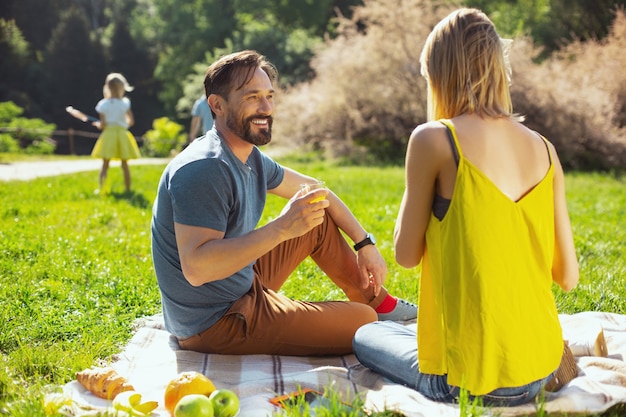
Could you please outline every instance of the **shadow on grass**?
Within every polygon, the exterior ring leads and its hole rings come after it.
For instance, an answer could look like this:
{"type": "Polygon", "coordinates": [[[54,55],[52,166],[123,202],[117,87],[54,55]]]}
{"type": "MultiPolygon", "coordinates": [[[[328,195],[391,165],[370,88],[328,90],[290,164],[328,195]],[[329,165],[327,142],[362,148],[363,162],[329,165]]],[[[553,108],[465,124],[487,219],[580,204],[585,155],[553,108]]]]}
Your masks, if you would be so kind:
{"type": "Polygon", "coordinates": [[[132,191],[116,192],[111,192],[109,195],[119,201],[121,200],[128,201],[132,205],[139,208],[146,209],[150,208],[152,204],[143,194],[130,190],[132,191]]]}

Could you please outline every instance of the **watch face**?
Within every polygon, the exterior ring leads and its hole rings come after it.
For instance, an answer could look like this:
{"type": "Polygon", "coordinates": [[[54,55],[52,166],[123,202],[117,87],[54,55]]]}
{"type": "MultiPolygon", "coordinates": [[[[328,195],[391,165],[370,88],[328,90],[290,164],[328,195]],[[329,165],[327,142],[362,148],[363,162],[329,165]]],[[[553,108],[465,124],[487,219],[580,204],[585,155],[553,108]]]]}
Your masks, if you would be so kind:
{"type": "Polygon", "coordinates": [[[368,234],[368,237],[372,243],[373,244],[375,245],[376,244],[376,240],[374,236],[370,234],[368,234]]]}

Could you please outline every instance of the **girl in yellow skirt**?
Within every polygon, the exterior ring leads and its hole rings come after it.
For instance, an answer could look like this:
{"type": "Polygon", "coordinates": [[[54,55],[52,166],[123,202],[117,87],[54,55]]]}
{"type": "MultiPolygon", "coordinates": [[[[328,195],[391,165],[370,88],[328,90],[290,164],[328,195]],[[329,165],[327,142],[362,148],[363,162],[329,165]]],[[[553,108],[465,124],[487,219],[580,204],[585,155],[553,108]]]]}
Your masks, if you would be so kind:
{"type": "Polygon", "coordinates": [[[128,129],[134,124],[134,118],[131,108],[131,102],[124,94],[133,90],[123,75],[119,73],[110,73],[106,78],[103,90],[104,98],[99,101],[95,108],[101,118],[98,128],[102,131],[90,156],[103,159],[103,164],[100,173],[99,180],[100,190],[104,190],[110,159],[120,159],[124,176],[126,191],[130,192],[131,182],[128,160],[139,158],[141,155],[134,137],[128,129]]]}

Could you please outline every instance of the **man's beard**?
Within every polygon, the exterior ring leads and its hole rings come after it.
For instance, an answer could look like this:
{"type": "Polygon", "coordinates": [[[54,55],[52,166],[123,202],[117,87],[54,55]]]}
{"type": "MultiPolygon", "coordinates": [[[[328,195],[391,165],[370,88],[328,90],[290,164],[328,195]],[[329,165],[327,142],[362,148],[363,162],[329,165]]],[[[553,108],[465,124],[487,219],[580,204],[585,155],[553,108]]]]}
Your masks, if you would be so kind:
{"type": "Polygon", "coordinates": [[[245,119],[240,123],[237,123],[236,118],[228,118],[226,124],[229,129],[246,141],[257,146],[267,145],[271,140],[271,130],[273,119],[271,116],[252,116],[245,119]],[[256,134],[252,132],[253,119],[266,119],[268,123],[268,130],[262,130],[256,134]]]}

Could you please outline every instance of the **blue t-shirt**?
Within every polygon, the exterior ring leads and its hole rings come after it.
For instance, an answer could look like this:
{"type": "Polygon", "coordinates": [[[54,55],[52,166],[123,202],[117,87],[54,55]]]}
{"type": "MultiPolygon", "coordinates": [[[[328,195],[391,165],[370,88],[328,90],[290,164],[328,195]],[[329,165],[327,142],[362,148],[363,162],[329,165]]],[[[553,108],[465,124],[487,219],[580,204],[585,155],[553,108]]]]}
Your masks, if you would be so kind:
{"type": "Polygon", "coordinates": [[[241,297],[251,288],[253,279],[253,263],[227,278],[195,287],[188,283],[182,272],[174,230],[174,222],[224,231],[226,239],[241,236],[255,230],[260,219],[265,205],[267,190],[275,188],[283,181],[284,171],[280,165],[255,147],[245,165],[236,157],[222,140],[216,130],[212,129],[204,136],[194,141],[168,164],[161,177],[152,215],[152,255],[158,283],[160,288],[165,325],[168,331],[179,338],[190,337],[207,329],[218,321],[235,301],[241,297]]]}
{"type": "Polygon", "coordinates": [[[206,95],[204,95],[195,101],[193,106],[191,112],[192,117],[200,117],[202,122],[202,135],[212,129],[213,125],[213,119],[210,107],[207,101],[206,95]]]}

